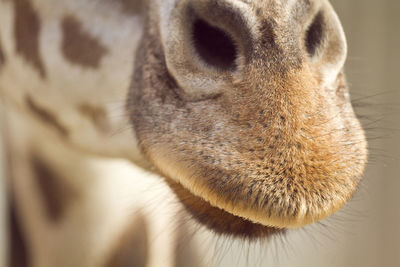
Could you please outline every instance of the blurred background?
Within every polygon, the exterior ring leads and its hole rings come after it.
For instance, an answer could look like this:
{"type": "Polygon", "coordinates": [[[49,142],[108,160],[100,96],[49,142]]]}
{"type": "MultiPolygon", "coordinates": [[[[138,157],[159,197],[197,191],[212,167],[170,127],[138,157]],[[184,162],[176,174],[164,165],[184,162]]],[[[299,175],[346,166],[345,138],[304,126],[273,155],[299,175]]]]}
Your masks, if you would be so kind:
{"type": "MultiPolygon", "coordinates": [[[[319,224],[289,233],[285,238],[277,238],[266,244],[245,244],[237,242],[224,241],[217,239],[215,247],[207,248],[212,260],[203,262],[203,266],[274,266],[323,267],[327,266],[354,267],[375,267],[380,266],[391,267],[400,266],[400,67],[400,0],[331,0],[332,4],[335,8],[342,22],[348,39],[349,51],[346,70],[356,111],[363,123],[368,135],[370,150],[370,161],[366,174],[358,192],[346,207],[337,214],[319,224]]],[[[0,182],[0,215],[4,206],[2,187],[0,182]]],[[[0,243],[4,233],[0,231],[0,243]]],[[[0,254],[0,266],[4,257],[0,254]]],[[[182,263],[181,266],[194,266],[182,263]]]]}

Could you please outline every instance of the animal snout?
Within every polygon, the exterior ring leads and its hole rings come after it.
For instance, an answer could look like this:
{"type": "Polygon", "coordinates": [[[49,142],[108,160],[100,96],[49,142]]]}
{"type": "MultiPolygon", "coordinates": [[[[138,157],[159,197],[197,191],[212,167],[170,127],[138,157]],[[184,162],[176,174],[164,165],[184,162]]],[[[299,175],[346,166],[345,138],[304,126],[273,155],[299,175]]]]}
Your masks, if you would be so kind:
{"type": "Polygon", "coordinates": [[[291,7],[277,1],[263,1],[252,4],[244,1],[218,0],[187,0],[177,2],[173,11],[166,15],[167,11],[163,11],[161,15],[166,22],[162,24],[161,31],[166,62],[168,70],[180,87],[179,93],[182,98],[188,101],[195,101],[211,98],[224,92],[233,81],[240,81],[249,77],[249,71],[256,69],[273,77],[280,76],[291,71],[300,69],[306,65],[314,71],[316,77],[326,85],[333,82],[343,66],[347,51],[345,37],[339,21],[328,1],[312,1],[307,4],[294,2],[291,7]]]}
{"type": "Polygon", "coordinates": [[[267,227],[262,229],[298,227],[323,219],[342,207],[356,190],[367,161],[367,146],[363,130],[353,111],[343,70],[347,50],[345,38],[340,22],[328,1],[293,1],[175,0],[174,4],[163,5],[159,15],[160,27],[154,26],[154,34],[160,34],[161,38],[150,36],[147,40],[159,40],[159,47],[153,42],[145,43],[140,52],[145,63],[136,74],[132,94],[135,103],[132,119],[140,143],[147,156],[168,180],[170,185],[192,213],[198,215],[200,221],[217,231],[239,234],[251,224],[253,234],[259,235],[258,226],[267,227]],[[235,227],[226,229],[226,220],[232,221],[235,227]],[[157,69],[156,74],[143,71],[148,69],[157,69]]]}
{"type": "Polygon", "coordinates": [[[169,71],[180,87],[181,97],[189,101],[196,101],[215,96],[220,93],[222,89],[226,87],[226,81],[232,79],[233,75],[242,72],[242,68],[251,60],[252,43],[255,33],[252,28],[255,21],[250,13],[250,7],[238,1],[205,1],[178,1],[175,10],[166,19],[167,23],[161,29],[161,33],[165,40],[164,44],[166,63],[169,71]]]}

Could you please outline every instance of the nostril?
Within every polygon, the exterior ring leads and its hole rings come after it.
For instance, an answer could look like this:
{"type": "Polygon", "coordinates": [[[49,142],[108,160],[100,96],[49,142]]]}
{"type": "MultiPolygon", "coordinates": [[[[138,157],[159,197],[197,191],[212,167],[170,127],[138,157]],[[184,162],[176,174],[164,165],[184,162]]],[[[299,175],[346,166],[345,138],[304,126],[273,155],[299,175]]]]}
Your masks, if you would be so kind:
{"type": "Polygon", "coordinates": [[[235,45],[231,37],[227,33],[220,29],[212,26],[205,21],[201,19],[196,19],[193,24],[192,32],[193,44],[199,56],[203,60],[208,64],[219,69],[227,71],[235,69],[235,62],[237,55],[237,50],[235,45]]]}
{"type": "Polygon", "coordinates": [[[324,32],[324,23],[323,16],[321,12],[319,12],[315,17],[312,23],[308,29],[306,35],[306,47],[308,52],[311,57],[315,54],[318,47],[321,43],[323,38],[324,32]]]}

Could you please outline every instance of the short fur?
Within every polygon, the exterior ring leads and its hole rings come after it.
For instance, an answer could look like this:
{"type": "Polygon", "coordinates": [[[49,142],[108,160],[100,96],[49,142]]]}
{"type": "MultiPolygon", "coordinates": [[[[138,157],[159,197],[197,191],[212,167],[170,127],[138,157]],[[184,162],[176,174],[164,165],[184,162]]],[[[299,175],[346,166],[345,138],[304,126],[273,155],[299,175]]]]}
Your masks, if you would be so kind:
{"type": "Polygon", "coordinates": [[[132,120],[141,148],[156,167],[172,183],[179,183],[194,195],[216,207],[255,223],[280,228],[297,227],[320,220],[338,210],[351,196],[355,190],[363,172],[367,154],[364,134],[350,104],[345,80],[342,69],[346,52],[345,39],[340,25],[330,5],[325,1],[296,1],[288,8],[283,1],[254,1],[241,5],[234,1],[182,1],[174,1],[169,11],[157,11],[157,3],[148,13],[147,28],[139,48],[135,73],[128,107],[132,112],[132,120]],[[189,10],[214,26],[228,31],[239,44],[235,70],[227,71],[208,66],[200,56],[192,53],[190,22],[185,22],[185,13],[189,10]],[[240,18],[232,20],[221,15],[220,10],[229,12],[240,18]],[[203,89],[195,79],[204,80],[208,87],[203,89]],[[251,17],[253,25],[239,17],[251,17]],[[307,38],[307,34],[321,35],[307,38]],[[184,14],[177,18],[176,13],[184,14]],[[154,70],[158,75],[151,75],[154,70]]]}
{"type": "MultiPolygon", "coordinates": [[[[62,1],[42,0],[0,0],[0,95],[6,111],[5,120],[7,153],[10,157],[11,189],[15,217],[29,245],[25,246],[37,266],[99,266],[125,261],[131,243],[121,236],[132,231],[132,216],[124,212],[125,204],[138,210],[145,209],[155,190],[140,197],[132,193],[122,205],[118,198],[122,192],[136,192],[150,187],[138,166],[164,178],[169,187],[194,218],[217,233],[249,238],[263,238],[324,219],[342,207],[356,190],[367,161],[367,145],[363,130],[353,111],[343,68],[347,51],[346,40],[338,18],[327,0],[114,0],[80,0],[62,1]],[[64,244],[69,244],[68,250],[76,256],[66,258],[64,244]],[[62,191],[59,185],[68,185],[68,191],[62,191]],[[83,234],[82,225],[91,230],[83,234]],[[213,41],[218,42],[214,52],[213,41]]],[[[150,266],[173,266],[174,258],[169,256],[167,260],[151,256],[171,253],[165,246],[157,244],[150,248],[142,248],[150,258],[139,260],[150,266]]],[[[172,208],[168,214],[139,218],[141,223],[149,222],[145,232],[151,235],[155,229],[167,229],[166,224],[176,210],[172,208]]],[[[149,240],[145,233],[140,239],[149,240]]]]}

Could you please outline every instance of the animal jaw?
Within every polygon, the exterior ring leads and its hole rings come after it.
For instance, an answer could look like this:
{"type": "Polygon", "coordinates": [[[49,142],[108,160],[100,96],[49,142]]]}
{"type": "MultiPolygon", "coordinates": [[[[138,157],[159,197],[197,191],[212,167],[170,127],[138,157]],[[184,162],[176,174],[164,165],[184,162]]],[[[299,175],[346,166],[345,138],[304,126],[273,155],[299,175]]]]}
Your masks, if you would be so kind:
{"type": "Polygon", "coordinates": [[[22,229],[34,266],[80,266],[95,267],[127,261],[125,265],[174,266],[175,229],[179,228],[178,236],[187,234],[179,225],[176,207],[162,207],[162,213],[152,214],[151,204],[161,198],[173,197],[172,191],[194,219],[219,234],[251,239],[266,238],[325,218],[345,204],[356,189],[367,162],[367,145],[363,131],[353,112],[343,68],[347,50],[345,37],[338,18],[327,0],[94,0],[57,1],[47,0],[0,1],[0,97],[5,110],[6,154],[10,156],[10,183],[16,218],[22,229]],[[134,244],[145,244],[161,231],[163,236],[147,248],[133,249],[134,244]],[[164,195],[158,192],[143,169],[152,172],[164,195]],[[132,259],[132,250],[137,251],[137,259],[132,259]],[[162,176],[168,185],[158,183],[162,176]]]}
{"type": "MultiPolygon", "coordinates": [[[[255,1],[245,4],[239,1],[176,1],[166,4],[154,1],[147,18],[147,28],[137,54],[137,62],[127,107],[142,151],[174,188],[181,186],[177,193],[191,212],[198,211],[194,199],[208,202],[209,210],[202,208],[203,216],[214,214],[213,209],[218,208],[242,220],[265,226],[268,232],[272,228],[282,229],[298,227],[321,220],[341,208],[350,198],[356,189],[368,158],[364,133],[352,109],[342,68],[346,55],[346,44],[341,26],[332,8],[327,1],[299,1],[288,7],[280,1],[255,1]],[[208,44],[194,44],[208,41],[192,35],[197,34],[194,24],[199,20],[208,25],[205,31],[219,31],[230,37],[237,53],[227,69],[208,61],[195,46],[206,48],[208,44]],[[224,13],[231,13],[231,20],[220,16],[224,13]],[[182,188],[188,192],[181,195],[182,188]]],[[[229,232],[213,223],[201,221],[218,232],[229,232]]]]}

